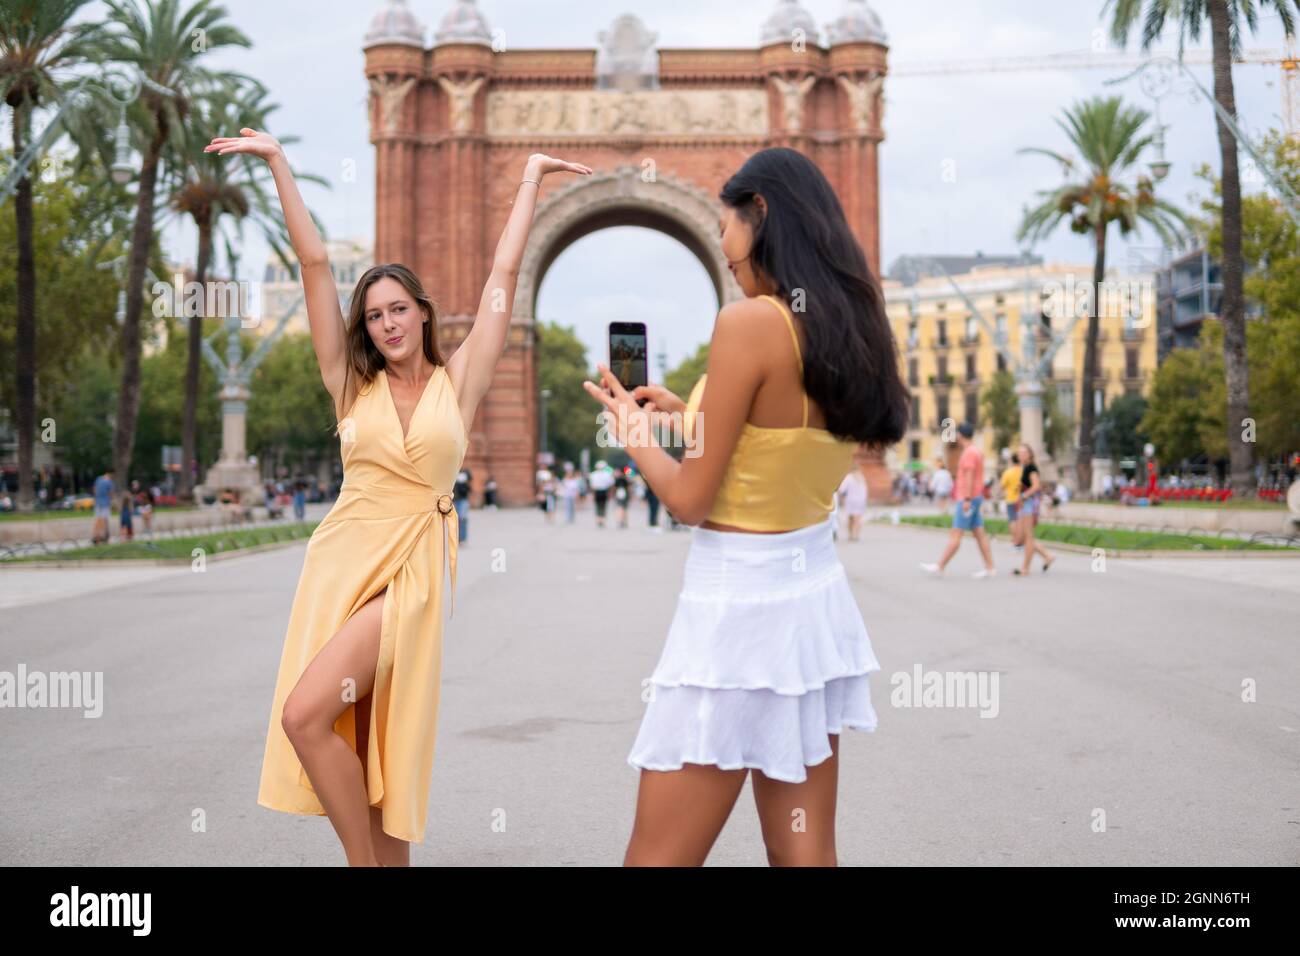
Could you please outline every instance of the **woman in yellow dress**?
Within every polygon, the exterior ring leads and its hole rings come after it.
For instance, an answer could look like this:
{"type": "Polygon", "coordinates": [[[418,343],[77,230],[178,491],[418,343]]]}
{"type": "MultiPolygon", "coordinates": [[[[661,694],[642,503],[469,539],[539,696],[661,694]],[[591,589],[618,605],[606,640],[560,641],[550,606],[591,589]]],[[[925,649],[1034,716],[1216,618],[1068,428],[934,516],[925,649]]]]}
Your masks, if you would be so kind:
{"type": "Polygon", "coordinates": [[[567,171],[589,176],[591,168],[538,154],[530,156],[500,240],[473,327],[458,350],[445,361],[438,345],[436,308],[412,271],[398,264],[378,264],[362,276],[353,292],[345,326],[327,253],[298,190],[281,145],[268,134],[244,128],[239,137],[215,137],[205,150],[222,155],[244,153],[269,163],[300,269],[312,339],[324,384],[333,398],[345,474],[340,496],[310,538],[292,606],[271,711],[258,794],[259,805],[290,813],[328,815],[351,865],[409,865],[409,843],[423,841],[439,701],[444,573],[449,569],[454,596],[457,531],[452,489],[468,444],[468,426],[489,386],[505,343],[519,269],[542,179],[548,173],[567,171]]]}

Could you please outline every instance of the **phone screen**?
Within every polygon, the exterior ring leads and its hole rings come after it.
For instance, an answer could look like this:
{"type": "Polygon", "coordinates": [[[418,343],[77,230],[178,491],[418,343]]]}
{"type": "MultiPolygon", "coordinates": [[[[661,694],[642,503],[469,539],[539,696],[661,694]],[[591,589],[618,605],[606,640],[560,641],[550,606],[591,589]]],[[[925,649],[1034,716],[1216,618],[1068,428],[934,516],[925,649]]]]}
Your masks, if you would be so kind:
{"type": "MultiPolygon", "coordinates": [[[[609,367],[624,388],[630,391],[639,386],[648,384],[647,336],[645,323],[631,322],[612,322],[609,326],[609,367]]],[[[638,404],[645,404],[643,399],[638,404]]]]}

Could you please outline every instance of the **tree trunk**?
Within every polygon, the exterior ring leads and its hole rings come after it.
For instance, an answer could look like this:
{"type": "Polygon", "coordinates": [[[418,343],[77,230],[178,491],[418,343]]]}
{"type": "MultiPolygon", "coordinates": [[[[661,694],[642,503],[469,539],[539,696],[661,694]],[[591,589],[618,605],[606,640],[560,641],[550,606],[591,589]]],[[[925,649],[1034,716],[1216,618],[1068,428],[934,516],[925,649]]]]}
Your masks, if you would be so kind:
{"type": "MultiPolygon", "coordinates": [[[[197,222],[199,238],[196,281],[201,291],[202,300],[196,314],[188,318],[188,345],[182,437],[182,461],[188,463],[196,459],[197,406],[201,363],[201,345],[203,333],[203,317],[206,306],[206,284],[212,251],[211,221],[201,217],[197,222]]],[[[188,464],[182,470],[177,498],[187,501],[193,501],[193,480],[188,464]]]]}
{"type": "MultiPolygon", "coordinates": [[[[35,499],[33,478],[35,426],[35,385],[36,273],[34,259],[34,226],[32,181],[29,173],[18,182],[15,194],[15,210],[17,249],[16,279],[17,285],[17,308],[15,338],[15,362],[17,463],[19,478],[16,507],[20,511],[33,511],[35,499]]],[[[13,108],[13,139],[15,160],[22,155],[31,115],[29,101],[23,96],[13,108]]]]}
{"type": "MultiPolygon", "coordinates": [[[[157,130],[143,161],[139,180],[136,216],[132,232],[125,314],[121,334],[123,366],[117,413],[114,423],[113,450],[115,481],[119,488],[130,488],[130,471],[139,403],[141,379],[141,349],[140,316],[144,298],[144,282],[151,249],[154,223],[153,218],[157,174],[162,150],[167,138],[167,124],[160,105],[156,114],[157,130]]],[[[184,462],[183,468],[188,469],[190,463],[184,462]]]]}
{"type": "MultiPolygon", "coordinates": [[[[1221,156],[1222,226],[1222,291],[1220,317],[1222,326],[1227,403],[1227,433],[1230,463],[1229,483],[1238,496],[1254,488],[1253,444],[1242,439],[1249,413],[1249,390],[1243,288],[1241,197],[1236,140],[1232,130],[1215,115],[1221,156]]],[[[1231,68],[1228,0],[1209,0],[1208,7],[1213,51],[1214,95],[1223,110],[1235,119],[1235,98],[1231,68]]]]}
{"type": "Polygon", "coordinates": [[[1092,280],[1092,304],[1089,312],[1087,329],[1079,411],[1078,459],[1076,464],[1077,494],[1088,496],[1091,492],[1091,472],[1095,418],[1094,391],[1098,368],[1098,342],[1101,304],[1103,300],[1102,285],[1104,281],[1106,253],[1107,224],[1103,222],[1096,226],[1094,234],[1095,256],[1092,280]]]}

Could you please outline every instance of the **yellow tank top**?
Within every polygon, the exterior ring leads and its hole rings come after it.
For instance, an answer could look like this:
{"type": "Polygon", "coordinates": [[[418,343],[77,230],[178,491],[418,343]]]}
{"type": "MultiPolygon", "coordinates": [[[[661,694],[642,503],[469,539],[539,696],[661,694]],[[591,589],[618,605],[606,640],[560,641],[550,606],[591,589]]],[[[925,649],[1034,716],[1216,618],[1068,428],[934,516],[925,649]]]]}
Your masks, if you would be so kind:
{"type": "MultiPolygon", "coordinates": [[[[832,509],[835,491],[853,465],[858,442],[838,438],[825,429],[808,426],[808,396],[803,392],[803,425],[787,427],[764,427],[745,422],[707,520],[748,530],[777,532],[793,530],[825,520],[832,509]]],[[[690,394],[682,421],[687,435],[692,435],[707,376],[700,377],[690,394]]],[[[803,363],[793,319],[784,303],[773,295],[761,296],[769,300],[783,313],[790,331],[802,381],[803,363]]]]}

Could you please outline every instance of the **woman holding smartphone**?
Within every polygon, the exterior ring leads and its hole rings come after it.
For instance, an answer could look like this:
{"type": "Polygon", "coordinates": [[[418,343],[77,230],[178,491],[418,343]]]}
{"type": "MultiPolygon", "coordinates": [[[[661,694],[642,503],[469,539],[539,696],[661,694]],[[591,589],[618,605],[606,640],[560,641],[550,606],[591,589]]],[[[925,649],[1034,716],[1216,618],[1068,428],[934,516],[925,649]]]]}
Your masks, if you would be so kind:
{"type": "Polygon", "coordinates": [[[468,426],[491,382],[506,339],[519,268],[543,176],[560,170],[590,175],[590,168],[535,153],[527,160],[470,332],[448,360],[439,351],[436,306],[413,272],[400,264],[378,264],[364,273],[353,291],[345,324],[328,257],[279,143],[266,133],[244,128],[238,137],[215,137],[204,151],[252,156],[270,165],[300,268],[312,340],[323,381],[333,400],[345,476],[339,496],[308,542],[279,665],[259,786],[258,804],[280,811],[329,816],[351,866],[408,865],[409,843],[423,841],[439,698],[444,572],[449,569],[454,600],[458,531],[452,489],[468,445],[468,426]]]}
{"type": "Polygon", "coordinates": [[[745,298],[722,307],[714,324],[707,369],[686,402],[656,384],[626,390],[604,365],[599,367],[604,388],[588,381],[585,388],[605,406],[605,422],[670,512],[693,527],[682,591],[661,658],[649,683],[647,709],[628,760],[641,771],[635,824],[624,861],[630,865],[702,865],[750,772],[769,862],[775,865],[835,865],[838,736],[844,727],[875,730],[867,674],[880,668],[834,546],[829,519],[835,495],[861,444],[882,448],[903,438],[910,407],[881,293],[830,185],[812,160],[791,149],[772,147],[752,156],[722,189],[721,248],[745,298]],[[629,436],[650,434],[636,418],[678,412],[698,453],[677,460],[656,444],[628,445],[629,436]]]}

